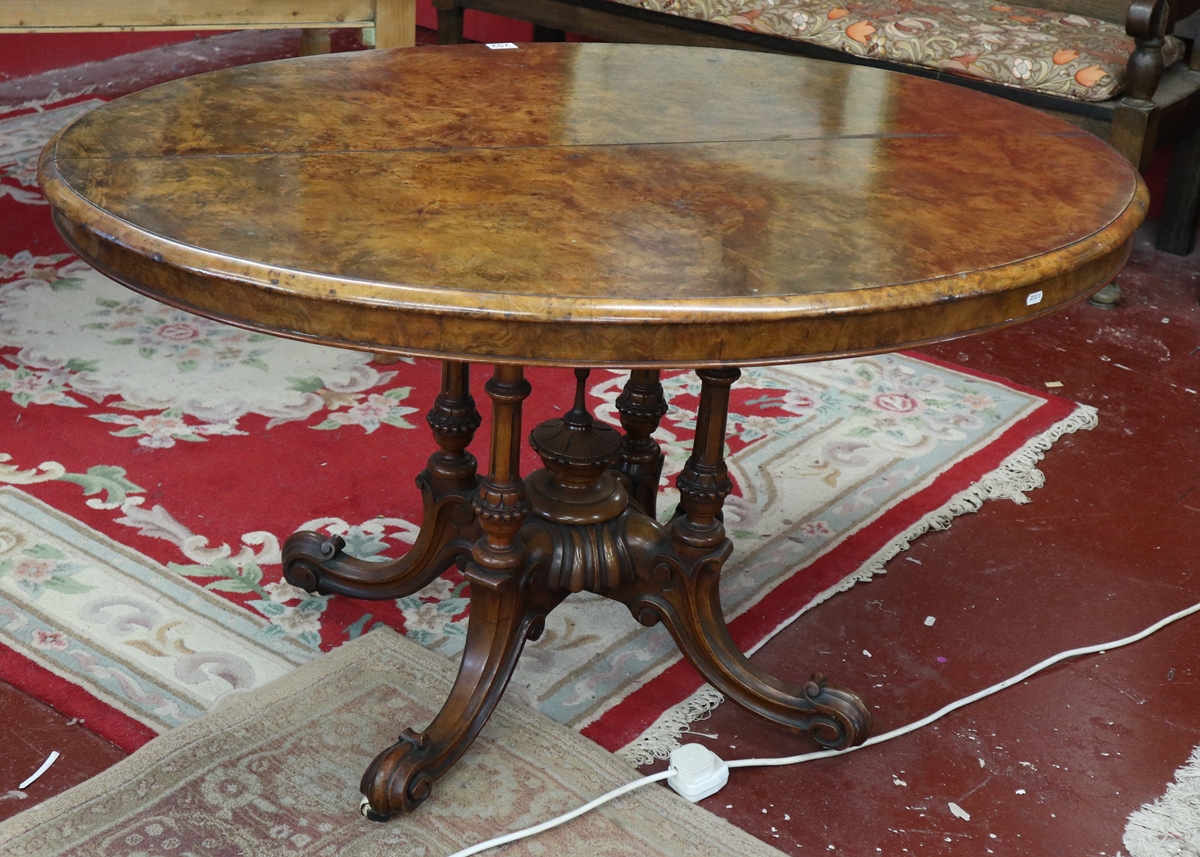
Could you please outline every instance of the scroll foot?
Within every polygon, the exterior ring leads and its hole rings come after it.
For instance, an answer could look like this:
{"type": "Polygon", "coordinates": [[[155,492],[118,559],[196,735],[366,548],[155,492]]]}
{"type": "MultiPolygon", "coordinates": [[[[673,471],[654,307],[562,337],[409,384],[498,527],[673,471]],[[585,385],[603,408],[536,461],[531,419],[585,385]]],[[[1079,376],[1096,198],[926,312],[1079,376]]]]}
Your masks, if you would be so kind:
{"type": "Polygon", "coordinates": [[[873,719],[869,708],[856,692],[827,683],[824,675],[816,674],[802,686],[789,685],[762,671],[741,653],[730,635],[721,611],[718,587],[720,568],[728,548],[699,562],[690,571],[676,558],[662,557],[653,567],[653,592],[646,577],[638,586],[642,591],[632,598],[625,592],[621,598],[643,625],[662,620],[687,659],[723,694],[754,713],[791,728],[806,731],[824,748],[841,749],[862,743],[871,733],[873,719]]]}
{"type": "Polygon", "coordinates": [[[345,541],[338,536],[328,536],[310,531],[299,531],[287,539],[282,552],[284,576],[289,583],[310,592],[333,593],[359,598],[377,600],[403,597],[421,589],[452,565],[458,557],[469,553],[479,531],[469,496],[457,492],[436,498],[424,473],[417,479],[425,499],[424,519],[416,542],[402,558],[386,562],[373,562],[355,558],[344,554],[345,541]]]}
{"type": "Polygon", "coordinates": [[[806,730],[824,747],[840,749],[864,742],[872,727],[871,711],[855,692],[829,684],[818,674],[802,686],[789,685],[765,673],[749,661],[735,645],[724,619],[719,594],[720,571],[732,550],[721,519],[722,504],[733,488],[723,456],[730,388],[740,373],[736,368],[698,369],[702,384],[693,451],[678,478],[680,509],[656,554],[647,554],[638,564],[636,579],[625,584],[615,596],[624,602],[643,625],[663,620],[685,657],[720,691],[754,713],[797,730],[806,730]]]}
{"type": "Polygon", "coordinates": [[[468,364],[445,360],[442,367],[441,389],[426,419],[439,448],[429,459],[425,470],[416,478],[424,500],[422,525],[417,540],[404,557],[386,562],[370,562],[345,555],[343,539],[308,531],[297,532],[287,539],[283,549],[284,578],[291,584],[310,592],[332,593],[373,600],[398,598],[418,591],[452,565],[459,556],[469,553],[480,532],[472,502],[480,484],[475,457],[466,451],[481,420],[470,393],[468,364]]]}
{"type": "Polygon", "coordinates": [[[534,583],[530,572],[519,575],[490,572],[471,562],[465,573],[471,585],[471,616],[461,666],[450,695],[440,712],[422,733],[407,728],[394,744],[376,757],[362,777],[361,789],[376,820],[383,820],[399,812],[411,812],[430,795],[434,781],[450,768],[467,750],[494,710],[516,665],[525,640],[543,625],[546,615],[565,598],[567,592],[549,592],[534,583]]]}

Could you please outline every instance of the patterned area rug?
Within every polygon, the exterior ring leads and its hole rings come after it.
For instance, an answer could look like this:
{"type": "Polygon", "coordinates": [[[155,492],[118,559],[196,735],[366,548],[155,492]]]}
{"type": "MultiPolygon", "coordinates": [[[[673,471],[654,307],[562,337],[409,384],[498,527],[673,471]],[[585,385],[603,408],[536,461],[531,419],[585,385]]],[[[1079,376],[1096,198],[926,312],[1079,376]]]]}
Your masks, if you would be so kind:
{"type": "MultiPolygon", "coordinates": [[[[383,825],[370,822],[356,814],[358,780],[377,748],[389,743],[400,724],[428,722],[449,690],[456,669],[451,662],[384,629],[341,647],[251,694],[235,694],[210,714],[151,742],[132,756],[85,783],[0,825],[0,855],[102,857],[139,854],[240,855],[445,855],[509,831],[520,830],[567,811],[639,776],[636,770],[571,731],[513,701],[503,701],[468,755],[435,785],[432,797],[416,812],[383,825]]],[[[555,830],[504,848],[505,855],[601,855],[778,857],[781,853],[659,785],[650,785],[555,830]]]]}
{"type": "MultiPolygon", "coordinates": [[[[433,446],[421,419],[437,392],[439,366],[426,360],[380,366],[368,355],[275,339],[207,321],[136,296],[63,252],[32,178],[37,151],[51,133],[94,101],[0,118],[0,222],[13,227],[0,240],[0,507],[0,677],[57,707],[128,750],[201,715],[230,691],[259,687],[325,651],[383,624],[448,657],[462,651],[467,613],[466,582],[453,570],[418,595],[382,603],[309,595],[280,581],[280,543],[298,528],[340,534],[358,557],[396,556],[414,541],[421,503],[411,481],[433,446]]],[[[815,603],[876,573],[912,539],[995,496],[1019,501],[1041,481],[1034,465],[1057,436],[1095,424],[1094,410],[911,354],[747,370],[733,391],[728,462],[737,487],[725,519],[737,546],[721,591],[734,636],[743,649],[755,648],[815,603]]],[[[526,652],[511,688],[544,714],[639,763],[665,754],[681,728],[720,700],[678,656],[665,629],[643,629],[620,605],[587,595],[570,598],[526,652]]],[[[694,374],[674,372],[663,378],[671,408],[657,436],[668,455],[661,509],[673,508],[669,479],[681,468],[693,433],[699,383],[694,374]]],[[[534,393],[525,405],[527,428],[570,407],[573,378],[569,371],[530,370],[534,393]]],[[[598,417],[613,424],[624,373],[601,369],[589,381],[590,403],[598,417]]],[[[479,393],[486,366],[473,377],[479,393]]]]}

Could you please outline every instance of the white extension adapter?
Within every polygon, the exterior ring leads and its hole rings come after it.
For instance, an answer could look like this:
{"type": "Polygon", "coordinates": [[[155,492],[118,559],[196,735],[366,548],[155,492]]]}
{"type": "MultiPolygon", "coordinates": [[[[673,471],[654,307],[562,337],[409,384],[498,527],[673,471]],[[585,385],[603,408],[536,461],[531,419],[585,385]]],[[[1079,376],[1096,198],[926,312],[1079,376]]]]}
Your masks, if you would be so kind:
{"type": "Polygon", "coordinates": [[[692,803],[717,793],[729,780],[729,770],[725,762],[709,749],[699,744],[692,743],[683,745],[673,750],[670,755],[670,766],[676,772],[667,778],[668,786],[692,803]]]}

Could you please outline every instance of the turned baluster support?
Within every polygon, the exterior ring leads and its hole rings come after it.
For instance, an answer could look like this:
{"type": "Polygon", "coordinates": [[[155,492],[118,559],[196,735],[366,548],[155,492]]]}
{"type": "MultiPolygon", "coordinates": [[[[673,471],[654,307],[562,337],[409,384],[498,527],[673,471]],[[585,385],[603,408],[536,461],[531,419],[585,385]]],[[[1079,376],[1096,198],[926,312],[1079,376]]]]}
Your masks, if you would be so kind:
{"type": "Polygon", "coordinates": [[[620,457],[613,469],[626,475],[630,480],[633,498],[650,517],[656,517],[656,503],[664,460],[664,455],[659,444],[652,437],[668,409],[661,384],[659,370],[633,370],[616,404],[625,433],[622,441],[620,457]]]}
{"type": "Polygon", "coordinates": [[[718,547],[726,538],[720,514],[725,499],[733,488],[724,458],[725,434],[731,385],[741,376],[738,368],[698,369],[702,387],[692,454],[676,480],[680,495],[680,513],[672,523],[673,536],[680,545],[695,551],[706,552],[718,547]]]}

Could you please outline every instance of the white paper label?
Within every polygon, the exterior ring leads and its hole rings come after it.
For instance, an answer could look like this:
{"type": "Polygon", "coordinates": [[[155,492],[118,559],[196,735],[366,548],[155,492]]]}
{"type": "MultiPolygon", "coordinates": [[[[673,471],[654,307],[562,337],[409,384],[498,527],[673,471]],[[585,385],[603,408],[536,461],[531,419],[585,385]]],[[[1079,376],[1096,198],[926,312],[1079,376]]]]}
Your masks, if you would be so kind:
{"type": "Polygon", "coordinates": [[[500,50],[517,49],[518,45],[514,43],[507,43],[489,43],[486,45],[489,49],[500,50]]]}
{"type": "Polygon", "coordinates": [[[1027,306],[1031,306],[1040,303],[1043,298],[1043,291],[1036,291],[1029,294],[1026,299],[1027,306]]]}

